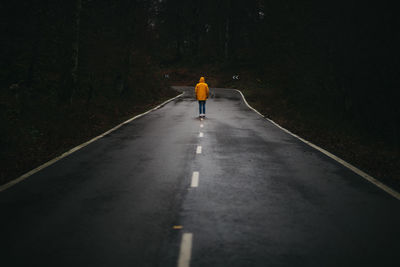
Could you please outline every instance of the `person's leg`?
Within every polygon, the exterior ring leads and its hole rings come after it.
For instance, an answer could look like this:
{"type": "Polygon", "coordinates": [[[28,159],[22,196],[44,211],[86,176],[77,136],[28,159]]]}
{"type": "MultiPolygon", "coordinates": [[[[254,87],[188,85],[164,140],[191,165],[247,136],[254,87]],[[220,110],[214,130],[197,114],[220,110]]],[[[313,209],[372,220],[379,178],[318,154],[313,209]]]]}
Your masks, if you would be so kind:
{"type": "Polygon", "coordinates": [[[199,101],[199,112],[200,116],[203,115],[203,111],[204,101],[199,101]]]}
{"type": "Polygon", "coordinates": [[[202,114],[201,101],[198,101],[199,107],[199,116],[202,114]]]}
{"type": "Polygon", "coordinates": [[[205,116],[206,111],[205,107],[206,105],[206,101],[204,101],[203,104],[203,115],[205,116]]]}
{"type": "Polygon", "coordinates": [[[200,112],[204,117],[205,111],[205,101],[201,101],[201,112],[200,112]]]}

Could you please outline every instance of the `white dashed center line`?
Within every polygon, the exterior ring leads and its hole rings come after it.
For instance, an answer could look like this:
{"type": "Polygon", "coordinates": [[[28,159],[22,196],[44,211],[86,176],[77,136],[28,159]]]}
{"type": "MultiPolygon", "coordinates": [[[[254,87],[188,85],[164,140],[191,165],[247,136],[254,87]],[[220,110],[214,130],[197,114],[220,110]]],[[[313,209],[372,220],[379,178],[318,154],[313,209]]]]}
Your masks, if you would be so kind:
{"type": "Polygon", "coordinates": [[[203,137],[204,135],[203,131],[202,133],[201,131],[199,134],[199,137],[203,137]]]}
{"type": "Polygon", "coordinates": [[[181,243],[179,256],[178,261],[178,267],[188,267],[190,266],[191,252],[192,246],[192,242],[193,234],[191,233],[184,233],[182,237],[181,243]]]}
{"type": "Polygon", "coordinates": [[[202,152],[202,147],[201,146],[197,146],[196,152],[197,154],[201,154],[202,152]]]}
{"type": "Polygon", "coordinates": [[[203,128],[205,126],[202,124],[200,124],[200,127],[203,128]]]}
{"type": "Polygon", "coordinates": [[[199,181],[199,172],[193,172],[191,184],[191,187],[198,187],[199,181]]]}

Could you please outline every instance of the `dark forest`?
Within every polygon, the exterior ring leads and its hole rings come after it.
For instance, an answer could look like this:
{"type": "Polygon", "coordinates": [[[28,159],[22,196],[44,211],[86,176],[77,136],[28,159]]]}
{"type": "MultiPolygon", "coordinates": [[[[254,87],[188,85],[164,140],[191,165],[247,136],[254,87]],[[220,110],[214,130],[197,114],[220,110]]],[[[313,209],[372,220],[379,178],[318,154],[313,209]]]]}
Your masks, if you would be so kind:
{"type": "Polygon", "coordinates": [[[0,137],[1,183],[14,178],[93,136],[101,133],[127,118],[177,94],[168,86],[181,79],[193,79],[192,86],[202,74],[210,78],[210,87],[235,87],[243,89],[246,96],[263,113],[302,135],[310,138],[380,177],[399,178],[400,112],[398,101],[400,58],[399,12],[386,2],[372,3],[353,1],[284,1],[252,0],[244,1],[222,0],[185,1],[181,0],[75,0],[71,1],[51,0],[15,0],[1,2],[0,97],[0,137]],[[241,80],[235,84],[231,79],[232,74],[240,74],[241,80]],[[172,74],[170,80],[165,79],[164,73],[172,74]]]}

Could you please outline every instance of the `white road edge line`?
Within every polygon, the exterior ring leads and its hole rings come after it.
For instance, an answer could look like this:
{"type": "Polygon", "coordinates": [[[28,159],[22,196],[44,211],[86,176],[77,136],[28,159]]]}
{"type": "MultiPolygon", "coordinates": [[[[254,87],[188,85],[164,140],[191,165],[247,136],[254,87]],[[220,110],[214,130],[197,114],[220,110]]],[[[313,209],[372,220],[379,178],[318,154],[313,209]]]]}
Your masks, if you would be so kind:
{"type": "Polygon", "coordinates": [[[98,136],[88,141],[77,146],[45,163],[28,172],[13,180],[12,180],[5,184],[0,186],[0,192],[5,190],[26,179],[32,175],[49,166],[75,152],[95,141],[103,137],[116,130],[122,126],[149,113],[162,107],[169,102],[174,100],[179,97],[180,97],[185,93],[182,93],[172,98],[167,100],[161,104],[141,114],[135,116],[125,121],[109,130],[98,136]]]}
{"type": "Polygon", "coordinates": [[[204,133],[202,132],[200,132],[199,135],[200,139],[202,137],[204,137],[204,133]]]}
{"type": "Polygon", "coordinates": [[[306,140],[284,128],[272,120],[268,118],[263,115],[258,111],[249,105],[241,91],[236,89],[232,89],[240,93],[246,105],[252,110],[279,128],[308,145],[319,151],[352,171],[381,189],[395,198],[400,200],[400,193],[379,181],[375,178],[362,171],[356,167],[331,153],[324,149],[306,140]]]}
{"type": "Polygon", "coordinates": [[[199,172],[195,172],[197,171],[193,172],[192,176],[191,187],[198,187],[199,181],[199,172]]]}
{"type": "Polygon", "coordinates": [[[201,146],[197,146],[196,152],[197,154],[201,154],[202,152],[202,147],[201,146]]]}
{"type": "Polygon", "coordinates": [[[180,248],[180,251],[178,261],[178,267],[189,267],[190,265],[191,256],[192,244],[193,234],[191,233],[184,233],[182,237],[180,248]]]}

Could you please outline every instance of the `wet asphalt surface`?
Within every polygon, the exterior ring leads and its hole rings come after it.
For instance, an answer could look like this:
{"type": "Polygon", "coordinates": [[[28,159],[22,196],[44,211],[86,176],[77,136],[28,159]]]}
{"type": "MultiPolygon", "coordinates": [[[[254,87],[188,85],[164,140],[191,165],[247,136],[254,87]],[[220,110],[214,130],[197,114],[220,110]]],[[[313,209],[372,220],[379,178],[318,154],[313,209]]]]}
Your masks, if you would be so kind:
{"type": "Polygon", "coordinates": [[[192,88],[179,87],[185,92],[184,96],[132,122],[50,166],[0,194],[1,217],[0,222],[0,266],[176,266],[182,233],[193,233],[191,266],[400,266],[400,202],[394,198],[324,155],[279,129],[249,109],[243,102],[238,92],[225,89],[212,89],[212,97],[206,104],[207,117],[203,122],[198,119],[198,104],[193,98],[192,88]],[[190,188],[193,171],[199,172],[199,186],[190,188]],[[202,154],[196,154],[196,147],[202,145],[202,154]],[[184,229],[174,230],[173,225],[182,225],[184,229]],[[199,138],[200,130],[205,135],[199,138]]]}

